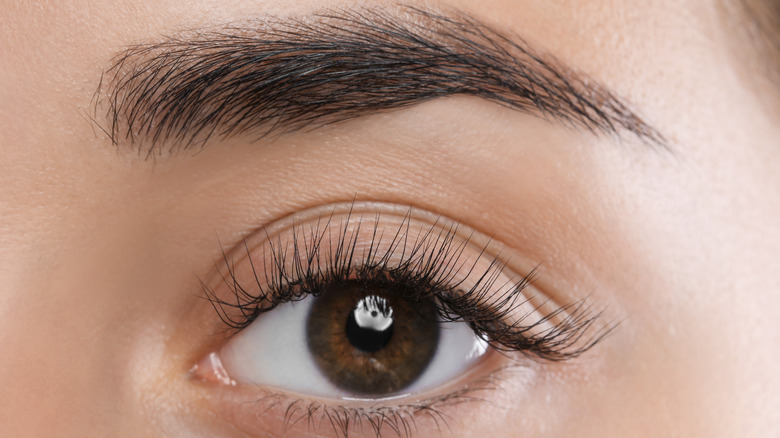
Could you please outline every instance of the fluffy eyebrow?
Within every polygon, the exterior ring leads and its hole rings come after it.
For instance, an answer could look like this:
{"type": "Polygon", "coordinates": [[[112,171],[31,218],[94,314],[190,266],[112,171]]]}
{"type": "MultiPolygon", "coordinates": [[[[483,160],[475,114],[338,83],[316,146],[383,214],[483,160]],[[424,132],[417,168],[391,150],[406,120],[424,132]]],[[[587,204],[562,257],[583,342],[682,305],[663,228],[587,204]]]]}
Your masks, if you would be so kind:
{"type": "Polygon", "coordinates": [[[512,38],[462,13],[445,15],[411,7],[387,9],[333,10],[303,18],[285,19],[269,18],[260,23],[196,32],[155,43],[134,46],[117,56],[105,74],[96,95],[95,115],[106,110],[109,122],[101,127],[116,144],[130,144],[146,155],[201,147],[210,140],[243,134],[260,138],[271,133],[308,129],[373,113],[406,107],[443,96],[469,95],[487,99],[513,109],[596,133],[621,134],[629,131],[647,142],[664,145],[664,136],[629,109],[628,105],[600,84],[563,66],[554,58],[537,54],[520,38],[512,38]]]}

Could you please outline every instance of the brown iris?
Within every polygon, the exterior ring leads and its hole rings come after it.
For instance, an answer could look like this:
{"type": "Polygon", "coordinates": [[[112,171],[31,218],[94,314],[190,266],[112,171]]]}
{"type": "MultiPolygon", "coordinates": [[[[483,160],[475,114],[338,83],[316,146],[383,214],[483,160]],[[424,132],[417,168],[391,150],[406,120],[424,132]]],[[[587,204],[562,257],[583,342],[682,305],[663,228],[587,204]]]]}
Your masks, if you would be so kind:
{"type": "Polygon", "coordinates": [[[355,394],[375,395],[390,394],[400,391],[412,384],[423,372],[433,357],[439,341],[439,329],[435,304],[431,300],[409,301],[391,288],[366,286],[356,281],[350,281],[343,285],[327,289],[314,302],[307,319],[307,341],[309,350],[320,369],[333,384],[355,394]]]}

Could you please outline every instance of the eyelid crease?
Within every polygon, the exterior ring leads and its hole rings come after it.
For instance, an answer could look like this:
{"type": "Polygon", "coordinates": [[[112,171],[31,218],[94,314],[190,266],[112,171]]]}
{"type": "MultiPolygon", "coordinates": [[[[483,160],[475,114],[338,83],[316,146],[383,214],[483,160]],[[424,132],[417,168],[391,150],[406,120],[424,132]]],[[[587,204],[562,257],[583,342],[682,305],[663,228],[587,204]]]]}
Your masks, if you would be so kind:
{"type": "Polygon", "coordinates": [[[471,239],[455,242],[460,224],[440,217],[433,223],[419,228],[415,238],[411,240],[413,213],[409,210],[388,234],[379,224],[386,217],[376,212],[372,228],[367,228],[365,216],[350,209],[345,215],[337,216],[335,212],[308,222],[292,223],[288,229],[291,236],[285,241],[263,229],[262,265],[254,262],[253,250],[244,238],[241,245],[249,264],[253,283],[247,287],[227,253],[223,253],[223,268],[218,272],[230,295],[224,298],[202,282],[203,292],[225,324],[235,331],[240,331],[260,315],[285,302],[300,300],[319,293],[323,286],[353,279],[376,284],[402,285],[416,294],[412,299],[433,298],[437,303],[441,321],[463,321],[494,348],[507,352],[520,352],[531,357],[555,361],[577,357],[595,345],[615,327],[596,325],[603,313],[584,300],[561,306],[551,306],[551,301],[524,294],[537,274],[536,269],[516,280],[504,274],[505,264],[496,256],[488,256],[489,241],[473,253],[479,254],[472,259],[462,256],[471,239]],[[339,216],[343,222],[334,223],[339,216]]]}

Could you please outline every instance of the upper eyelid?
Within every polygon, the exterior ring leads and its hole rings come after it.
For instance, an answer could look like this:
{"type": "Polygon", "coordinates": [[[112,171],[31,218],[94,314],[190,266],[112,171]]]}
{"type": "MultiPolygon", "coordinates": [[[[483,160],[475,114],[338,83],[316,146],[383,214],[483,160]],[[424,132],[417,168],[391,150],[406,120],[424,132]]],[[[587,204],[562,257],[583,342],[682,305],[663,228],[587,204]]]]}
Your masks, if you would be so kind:
{"type": "MultiPolygon", "coordinates": [[[[411,252],[425,256],[422,246],[432,241],[429,236],[440,222],[453,232],[462,227],[460,223],[449,220],[444,224],[441,216],[406,206],[371,202],[354,202],[333,204],[296,213],[292,216],[279,219],[249,234],[242,237],[241,241],[228,251],[222,250],[219,265],[227,268],[227,272],[217,271],[220,283],[229,283],[240,288],[232,268],[245,260],[250,264],[253,278],[260,284],[266,281],[258,279],[258,274],[267,275],[269,267],[268,263],[262,266],[256,265],[250,254],[256,249],[258,239],[264,243],[262,258],[272,260],[271,265],[280,270],[286,272],[285,260],[288,255],[280,248],[285,245],[289,247],[289,241],[283,242],[274,239],[280,229],[290,228],[300,239],[292,238],[294,251],[298,252],[302,246],[305,251],[312,251],[315,240],[319,241],[332,230],[339,230],[338,233],[348,233],[350,229],[349,225],[339,226],[331,224],[334,216],[344,214],[360,221],[361,225],[364,219],[369,222],[379,217],[373,212],[365,217],[356,211],[370,211],[379,210],[384,211],[384,216],[397,216],[404,223],[407,230],[397,229],[390,246],[394,248],[402,247],[401,255],[408,264],[414,262],[411,252]],[[408,241],[408,232],[413,216],[428,224],[422,236],[416,236],[415,241],[408,241]],[[316,229],[302,230],[295,223],[316,222],[316,229]]],[[[345,235],[337,240],[344,248],[329,248],[320,253],[319,246],[314,250],[318,257],[324,253],[329,255],[341,252],[345,249],[355,251],[358,247],[350,247],[345,235]]],[[[394,251],[385,251],[381,257],[377,259],[379,245],[373,247],[373,243],[387,244],[387,239],[372,240],[371,249],[375,250],[372,260],[375,264],[385,262],[394,251]]],[[[487,243],[493,240],[486,236],[479,240],[482,246],[480,256],[486,252],[487,243]]],[[[463,239],[472,240],[479,234],[471,230],[463,239]]],[[[200,282],[205,289],[210,289],[214,282],[200,282]]],[[[300,259],[303,254],[296,254],[292,259],[300,259]]]]}
{"type": "MultiPolygon", "coordinates": [[[[490,258],[489,266],[476,283],[471,285],[472,289],[463,290],[450,301],[443,295],[437,295],[445,306],[448,302],[454,303],[466,296],[472,296],[472,300],[478,300],[483,304],[477,305],[475,301],[468,308],[483,309],[469,316],[475,329],[489,331],[494,337],[492,344],[503,349],[528,352],[545,359],[558,360],[574,358],[587,351],[607,335],[615,326],[595,324],[602,319],[602,311],[583,301],[551,308],[548,301],[539,301],[529,308],[530,298],[523,298],[522,292],[530,283],[535,271],[532,270],[529,274],[511,282],[504,278],[510,288],[496,290],[492,284],[501,273],[503,265],[495,265],[497,258],[490,258]],[[493,325],[495,321],[505,320],[508,315],[521,309],[527,313],[505,327],[493,325]],[[543,309],[545,313],[534,320],[526,321],[531,312],[537,312],[543,309]],[[491,307],[493,302],[500,303],[500,307],[491,307]],[[489,291],[492,295],[478,296],[489,291]]],[[[227,275],[220,273],[223,280],[235,297],[225,300],[204,286],[204,291],[224,321],[238,330],[252,322],[253,318],[281,302],[279,294],[286,299],[301,299],[309,293],[305,290],[289,289],[283,284],[270,285],[264,280],[258,280],[259,291],[253,292],[244,289],[242,282],[232,270],[226,257],[227,275]],[[235,318],[229,314],[231,310],[240,310],[235,318]],[[263,292],[263,287],[270,288],[263,292]]],[[[315,219],[316,226],[310,229],[311,234],[306,241],[311,245],[333,225],[339,233],[345,233],[339,240],[341,246],[347,239],[348,222],[341,229],[339,224],[331,224],[332,216],[314,215],[308,214],[315,219]],[[319,228],[322,222],[327,224],[324,229],[319,228]]],[[[280,276],[292,278],[294,282],[309,274],[305,273],[313,267],[305,264],[297,266],[298,273],[287,271],[286,261],[281,259],[278,253],[272,257],[280,276]]],[[[447,258],[453,254],[438,253],[444,260],[436,260],[437,243],[433,243],[434,254],[421,255],[428,258],[419,262],[433,269],[448,270],[447,258]]],[[[436,228],[437,218],[429,228],[425,228],[420,243],[411,242],[410,246],[419,248],[432,240],[441,244],[442,234],[448,227],[438,228],[439,235],[431,240],[430,236],[436,228]]],[[[433,276],[424,281],[440,281],[445,288],[452,283],[455,274],[439,278],[440,271],[431,271],[433,276]]],[[[346,212],[349,218],[353,213],[353,209],[362,204],[341,205],[342,213],[346,212]]],[[[444,221],[450,228],[446,235],[451,238],[453,229],[459,229],[455,222],[444,221]]],[[[411,220],[412,214],[408,209],[401,224],[401,228],[411,220]]],[[[482,256],[486,248],[482,247],[474,263],[484,263],[482,256]]],[[[414,263],[414,253],[410,253],[401,263],[414,263]]],[[[412,266],[400,267],[402,273],[422,268],[412,266]]],[[[244,242],[243,246],[251,265],[250,246],[244,242]]],[[[454,307],[449,309],[454,316],[461,313],[463,308],[454,307]]],[[[260,235],[274,242],[270,234],[261,230],[260,235]]],[[[295,224],[295,217],[282,220],[282,223],[295,224]]],[[[345,257],[334,263],[341,263],[352,257],[347,253],[345,257]]],[[[299,251],[298,241],[293,241],[294,251],[299,251]]],[[[358,230],[364,219],[359,213],[355,213],[355,217],[361,217],[358,230]]],[[[279,277],[271,280],[283,282],[287,279],[279,277]]],[[[256,268],[252,265],[252,273],[257,278],[256,268]]],[[[314,266],[315,274],[320,275],[317,271],[322,268],[314,266]]],[[[335,261],[326,261],[326,265],[331,266],[335,261]]],[[[301,254],[296,254],[293,259],[301,258],[301,254]]],[[[375,208],[378,206],[369,204],[367,208],[375,208]]],[[[311,251],[311,247],[307,247],[302,251],[311,251]]],[[[333,207],[333,215],[339,207],[333,207]]],[[[327,273],[333,267],[325,267],[327,273]]],[[[369,274],[373,273],[375,268],[371,268],[369,274]]],[[[376,227],[372,236],[376,237],[376,227]]],[[[315,281],[313,277],[305,281],[315,281]]],[[[328,281],[321,278],[316,281],[328,281]]],[[[307,212],[301,213],[306,218],[307,212]]]]}

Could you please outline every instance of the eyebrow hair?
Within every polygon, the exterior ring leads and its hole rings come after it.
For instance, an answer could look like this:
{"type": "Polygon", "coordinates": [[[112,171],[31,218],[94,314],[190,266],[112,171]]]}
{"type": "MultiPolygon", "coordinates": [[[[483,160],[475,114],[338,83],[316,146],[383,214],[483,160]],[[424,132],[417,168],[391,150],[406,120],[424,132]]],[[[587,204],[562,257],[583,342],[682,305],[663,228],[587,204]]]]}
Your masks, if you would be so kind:
{"type": "Polygon", "coordinates": [[[392,9],[331,10],[304,18],[282,19],[272,17],[251,26],[232,26],[213,31],[200,31],[154,43],[133,46],[116,57],[111,67],[105,72],[95,96],[95,118],[102,107],[107,111],[108,124],[102,128],[116,145],[128,143],[147,155],[201,147],[211,139],[253,133],[258,139],[273,133],[309,129],[377,112],[402,108],[441,97],[455,95],[475,96],[564,125],[598,133],[619,135],[625,130],[648,142],[664,146],[665,138],[604,86],[566,67],[552,57],[538,55],[519,37],[512,38],[459,11],[448,15],[407,6],[392,9]]]}

